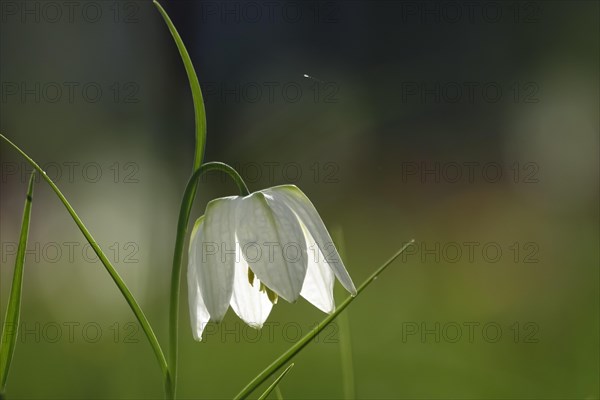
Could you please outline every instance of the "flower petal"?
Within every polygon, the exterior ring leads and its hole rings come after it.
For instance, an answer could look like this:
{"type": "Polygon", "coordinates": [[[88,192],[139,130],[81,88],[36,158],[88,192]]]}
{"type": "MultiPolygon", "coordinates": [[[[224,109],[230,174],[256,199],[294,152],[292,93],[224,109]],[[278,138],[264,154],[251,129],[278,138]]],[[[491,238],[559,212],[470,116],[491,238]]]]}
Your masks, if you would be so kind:
{"type": "Polygon", "coordinates": [[[256,192],[248,196],[244,197],[238,210],[238,218],[236,234],[240,244],[243,256],[249,264],[251,269],[262,282],[280,296],[290,302],[296,301],[299,296],[306,273],[306,245],[303,233],[297,218],[286,205],[261,192],[256,192]]]}
{"type": "Polygon", "coordinates": [[[202,333],[210,318],[210,316],[204,304],[200,291],[197,271],[200,266],[197,262],[195,249],[201,239],[197,234],[204,220],[204,215],[195,222],[192,232],[190,242],[188,266],[187,272],[188,290],[188,297],[190,316],[190,320],[194,339],[198,341],[202,340],[202,333]]]}
{"type": "Polygon", "coordinates": [[[307,230],[305,226],[301,223],[307,244],[309,249],[307,258],[308,264],[306,275],[300,295],[319,309],[327,313],[332,313],[335,309],[335,305],[333,291],[335,277],[331,268],[327,263],[324,256],[316,244],[312,236],[307,230]]]}
{"type": "Polygon", "coordinates": [[[345,267],[322,220],[314,206],[302,191],[294,185],[281,185],[263,191],[270,195],[276,200],[282,201],[288,205],[303,223],[318,245],[321,251],[325,256],[327,263],[332,269],[338,279],[346,290],[348,290],[352,295],[356,295],[356,289],[345,267]]]}
{"type": "Polygon", "coordinates": [[[235,273],[233,287],[233,293],[231,301],[231,305],[236,314],[247,324],[254,328],[261,329],[272,309],[272,304],[265,292],[260,292],[260,280],[255,276],[251,285],[249,281],[249,269],[248,264],[241,255],[241,250],[238,243],[236,258],[240,261],[235,263],[235,273]]]}
{"type": "Polygon", "coordinates": [[[201,240],[197,242],[194,250],[196,258],[199,263],[198,274],[198,279],[201,295],[212,320],[217,322],[222,320],[228,308],[232,296],[235,258],[235,213],[241,198],[237,196],[216,199],[208,203],[205,214],[205,221],[199,229],[198,236],[202,235],[201,240]]]}

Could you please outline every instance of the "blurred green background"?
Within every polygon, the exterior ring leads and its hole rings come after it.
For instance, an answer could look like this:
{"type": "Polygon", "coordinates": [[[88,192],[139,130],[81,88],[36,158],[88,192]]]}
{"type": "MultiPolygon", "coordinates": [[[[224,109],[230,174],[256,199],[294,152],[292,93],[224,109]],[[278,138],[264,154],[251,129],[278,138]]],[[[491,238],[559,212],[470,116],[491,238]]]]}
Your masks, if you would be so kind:
{"type": "MultiPolygon", "coordinates": [[[[287,182],[296,183],[315,204],[329,228],[343,229],[347,250],[346,265],[357,285],[411,237],[418,242],[348,308],[358,398],[434,398],[531,399],[599,398],[598,152],[599,148],[599,4],[595,2],[392,2],[382,1],[244,2],[162,1],[188,47],[203,86],[208,120],[207,161],[220,160],[238,167],[252,191],[287,182]]],[[[177,49],[151,1],[0,1],[1,132],[27,151],[57,182],[143,306],[166,352],[170,267],[179,202],[192,166],[194,121],[191,96],[177,49]]],[[[36,185],[24,284],[21,332],[7,386],[7,398],[162,398],[161,374],[148,343],[122,297],[47,184],[36,185]]],[[[305,301],[277,304],[262,332],[245,327],[231,310],[222,325],[208,327],[204,344],[192,341],[186,298],[182,297],[179,398],[227,398],[238,392],[250,379],[325,316],[305,301]]],[[[339,325],[334,325],[296,357],[296,366],[280,386],[285,398],[343,398],[339,325]]],[[[10,148],[1,144],[1,311],[4,319],[29,168],[10,148]]],[[[215,175],[203,181],[194,215],[200,216],[208,199],[236,193],[233,184],[215,175]]]]}

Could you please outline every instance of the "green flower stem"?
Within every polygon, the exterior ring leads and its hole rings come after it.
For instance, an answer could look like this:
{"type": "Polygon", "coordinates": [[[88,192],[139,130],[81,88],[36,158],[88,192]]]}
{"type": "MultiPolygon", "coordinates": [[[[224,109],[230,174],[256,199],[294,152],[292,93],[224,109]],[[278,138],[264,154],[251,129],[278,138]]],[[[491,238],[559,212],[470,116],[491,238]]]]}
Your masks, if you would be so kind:
{"type": "Polygon", "coordinates": [[[412,244],[414,243],[414,239],[402,246],[398,252],[397,252],[381,266],[357,289],[357,293],[355,297],[350,296],[331,314],[321,322],[310,332],[302,338],[279,357],[266,368],[249,383],[236,395],[234,399],[245,399],[260,385],[307,345],[329,324],[366,288],[401,254],[412,244]]]}
{"type": "Polygon", "coordinates": [[[13,276],[12,286],[11,286],[4,324],[0,341],[0,398],[4,394],[8,375],[18,335],[20,316],[21,298],[23,275],[25,256],[28,238],[34,183],[35,170],[30,177],[22,219],[21,229],[13,276]]]}
{"type": "Polygon", "coordinates": [[[47,175],[36,162],[32,159],[16,145],[0,133],[0,137],[24,157],[33,168],[38,171],[59,198],[102,263],[126,300],[141,326],[148,339],[163,373],[165,388],[168,394],[172,386],[170,372],[164,354],[147,318],[138,304],[134,297],[116,270],[105,255],[68,201],[53,181],[47,175]]]}
{"type": "MultiPolygon", "coordinates": [[[[171,285],[171,297],[169,315],[169,364],[171,369],[172,385],[168,398],[174,398],[176,393],[177,378],[178,336],[179,303],[180,271],[179,267],[174,267],[181,264],[181,255],[185,238],[185,230],[182,235],[181,217],[189,216],[191,210],[193,198],[196,192],[198,183],[195,179],[191,187],[191,196],[187,197],[189,201],[183,201],[181,206],[176,238],[171,285]]],[[[206,142],[206,116],[202,92],[199,81],[189,54],[178,32],[167,13],[157,0],[153,2],[166,24],[176,44],[186,71],[192,95],[195,119],[195,139],[196,137],[193,171],[197,172],[202,164],[206,142]]]]}
{"type": "MultiPolygon", "coordinates": [[[[355,391],[355,384],[353,362],[349,316],[350,310],[345,313],[342,313],[339,317],[338,323],[340,332],[339,337],[342,376],[344,399],[349,400],[356,398],[355,391]]],[[[331,233],[334,239],[334,242],[342,259],[347,261],[347,256],[343,230],[340,226],[331,233]]]]}
{"type": "Polygon", "coordinates": [[[188,182],[182,200],[178,221],[174,254],[173,259],[171,284],[170,313],[169,325],[170,333],[169,337],[170,341],[170,367],[173,385],[170,399],[175,397],[177,373],[178,335],[179,317],[179,299],[180,295],[182,262],[185,242],[192,206],[196,195],[198,182],[199,178],[205,173],[212,171],[221,171],[227,173],[235,182],[241,194],[245,196],[249,194],[248,188],[241,177],[234,168],[224,163],[218,162],[211,162],[200,165],[200,168],[193,173],[188,182]]]}

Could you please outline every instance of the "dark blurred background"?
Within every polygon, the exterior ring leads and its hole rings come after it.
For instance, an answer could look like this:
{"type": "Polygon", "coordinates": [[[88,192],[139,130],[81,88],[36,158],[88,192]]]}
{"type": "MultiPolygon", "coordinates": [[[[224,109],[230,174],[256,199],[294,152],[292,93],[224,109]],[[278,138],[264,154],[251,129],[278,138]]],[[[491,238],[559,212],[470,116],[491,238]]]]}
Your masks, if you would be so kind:
{"type": "MultiPolygon", "coordinates": [[[[238,168],[252,191],[288,182],[296,184],[312,199],[329,228],[345,235],[346,266],[358,284],[411,237],[417,243],[348,308],[357,398],[599,398],[598,152],[599,148],[599,3],[594,1],[473,2],[357,1],[163,1],[191,54],[203,88],[208,122],[206,161],[221,160],[238,168]]],[[[0,6],[1,132],[29,153],[56,181],[143,306],[166,352],[170,266],[179,204],[193,161],[194,119],[191,94],[177,48],[151,1],[0,1],[0,6]]],[[[127,305],[48,185],[36,185],[24,285],[21,330],[7,387],[8,398],[161,398],[161,376],[150,347],[127,305]]],[[[180,398],[223,398],[233,396],[257,373],[325,316],[305,301],[278,304],[262,332],[246,328],[231,310],[222,325],[208,327],[204,344],[192,341],[184,289],[181,301],[180,398]]],[[[343,398],[339,325],[334,325],[296,358],[296,366],[280,386],[285,398],[343,398]]],[[[1,310],[3,319],[11,282],[29,166],[3,143],[1,147],[1,310]]],[[[232,182],[213,174],[202,183],[194,215],[199,216],[210,198],[236,193],[232,182]]]]}

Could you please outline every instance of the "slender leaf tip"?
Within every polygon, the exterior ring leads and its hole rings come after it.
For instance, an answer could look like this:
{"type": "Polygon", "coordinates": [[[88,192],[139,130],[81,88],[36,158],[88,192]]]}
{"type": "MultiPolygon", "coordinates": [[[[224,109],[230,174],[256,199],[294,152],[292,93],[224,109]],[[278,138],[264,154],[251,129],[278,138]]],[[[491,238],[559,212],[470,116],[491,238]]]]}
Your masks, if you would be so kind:
{"type": "Polygon", "coordinates": [[[277,387],[280,382],[289,372],[295,364],[291,363],[280,375],[265,391],[258,399],[259,400],[265,400],[272,391],[277,387]]]}
{"type": "Polygon", "coordinates": [[[31,174],[29,181],[23,213],[20,236],[14,268],[12,285],[10,291],[8,304],[2,331],[0,338],[0,398],[4,398],[4,394],[9,371],[17,340],[20,317],[21,299],[24,265],[27,245],[35,179],[35,169],[31,174]]]}

